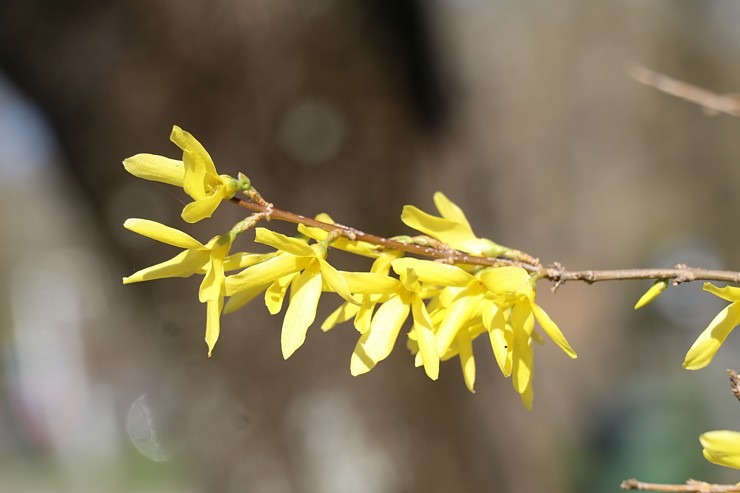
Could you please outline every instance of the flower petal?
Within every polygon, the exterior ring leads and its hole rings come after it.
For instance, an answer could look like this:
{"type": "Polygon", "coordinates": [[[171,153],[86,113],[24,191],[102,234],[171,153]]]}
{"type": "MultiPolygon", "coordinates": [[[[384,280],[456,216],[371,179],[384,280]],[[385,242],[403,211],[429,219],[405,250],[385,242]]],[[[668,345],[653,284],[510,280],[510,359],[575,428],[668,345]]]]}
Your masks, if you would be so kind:
{"type": "Polygon", "coordinates": [[[482,319],[485,327],[488,332],[493,353],[499,367],[503,375],[507,378],[511,373],[511,367],[507,363],[507,356],[510,352],[509,343],[511,342],[506,339],[505,326],[505,320],[502,311],[493,303],[489,300],[485,300],[482,309],[483,314],[482,319]]]}
{"type": "Polygon", "coordinates": [[[460,331],[455,341],[459,355],[463,375],[466,386],[471,393],[475,393],[474,386],[476,374],[476,369],[473,354],[472,341],[470,335],[467,331],[460,331]]]}
{"type": "Polygon", "coordinates": [[[520,394],[524,394],[528,387],[530,386],[533,374],[533,360],[532,341],[530,337],[522,331],[514,330],[514,346],[512,368],[512,384],[515,390],[520,394]]]}
{"type": "Polygon", "coordinates": [[[703,289],[723,299],[731,302],[740,301],[740,287],[732,286],[725,286],[721,288],[714,285],[710,283],[704,283],[703,289]]]}
{"type": "Polygon", "coordinates": [[[291,289],[291,298],[283,323],[281,337],[281,346],[284,359],[288,359],[305,341],[308,328],[315,321],[317,307],[322,290],[322,278],[317,264],[311,264],[296,280],[291,289]]]}
{"type": "Polygon", "coordinates": [[[377,364],[367,354],[365,348],[365,344],[370,336],[371,332],[367,331],[366,333],[362,334],[356,345],[351,357],[350,366],[350,371],[352,376],[357,376],[369,372],[377,364]]]}
{"type": "Polygon", "coordinates": [[[172,142],[182,149],[183,153],[184,171],[185,169],[183,188],[188,195],[197,200],[206,198],[209,190],[214,188],[214,181],[219,181],[217,172],[210,156],[203,146],[189,133],[177,126],[173,126],[170,138],[172,142]]]}
{"type": "Polygon", "coordinates": [[[203,280],[200,286],[199,293],[199,298],[201,302],[217,299],[219,298],[223,300],[225,293],[225,277],[223,265],[224,259],[228,253],[235,235],[228,233],[215,238],[211,247],[210,256],[210,260],[203,280]]]}
{"type": "Polygon", "coordinates": [[[278,250],[289,253],[296,256],[303,257],[316,257],[316,254],[304,239],[292,238],[265,228],[259,227],[255,229],[255,242],[266,244],[278,250]]]}
{"type": "Polygon", "coordinates": [[[688,351],[683,364],[683,368],[691,370],[700,369],[708,365],[728,335],[740,322],[740,303],[736,302],[726,307],[713,319],[705,330],[700,335],[688,351]]]}
{"type": "Polygon", "coordinates": [[[181,231],[151,220],[135,218],[130,218],[125,221],[123,225],[125,228],[136,233],[163,243],[185,249],[195,249],[204,248],[204,245],[189,235],[181,231]]]}
{"type": "Polygon", "coordinates": [[[476,278],[459,267],[438,262],[406,257],[393,260],[391,264],[394,270],[397,274],[406,273],[408,269],[413,269],[418,278],[421,282],[445,286],[464,286],[476,278]]]}
{"type": "Polygon", "coordinates": [[[322,331],[327,331],[332,329],[338,324],[345,322],[353,318],[357,313],[359,309],[359,306],[347,302],[343,303],[325,319],[321,326],[322,331]]]}
{"type": "Polygon", "coordinates": [[[433,197],[434,202],[437,209],[443,218],[457,223],[461,225],[472,232],[472,229],[462,209],[454,203],[440,191],[436,191],[433,197]]]}
{"type": "Polygon", "coordinates": [[[240,291],[229,298],[224,307],[223,312],[225,314],[232,313],[247,304],[266,289],[268,285],[263,285],[259,286],[253,286],[247,289],[240,291]]]}
{"type": "Polygon", "coordinates": [[[453,302],[448,308],[437,332],[437,346],[438,354],[445,354],[453,342],[458,333],[466,323],[474,317],[474,313],[482,297],[463,295],[453,302]]]}
{"type": "Polygon", "coordinates": [[[195,223],[211,217],[219,205],[223,198],[220,194],[214,194],[211,196],[196,200],[187,204],[184,208],[181,214],[182,219],[189,223],[195,223]]]}
{"type": "Polygon", "coordinates": [[[213,349],[219,337],[220,331],[220,316],[223,306],[223,296],[215,300],[209,300],[207,303],[207,319],[205,339],[208,349],[208,356],[211,357],[213,349]]]}
{"type": "Polygon", "coordinates": [[[224,260],[224,270],[226,271],[242,269],[261,263],[274,257],[279,253],[277,252],[273,252],[265,254],[252,254],[244,252],[239,252],[228,256],[224,260]]]}
{"type": "Polygon", "coordinates": [[[304,258],[286,254],[281,254],[226,278],[226,294],[231,297],[241,291],[247,290],[257,286],[264,286],[265,288],[275,280],[292,273],[302,270],[310,260],[304,258]]]}
{"type": "Polygon", "coordinates": [[[715,464],[740,469],[740,433],[734,431],[720,430],[703,433],[699,438],[701,444],[703,448],[703,455],[709,461],[715,464]]]}
{"type": "Polygon", "coordinates": [[[391,294],[395,293],[400,289],[401,283],[396,279],[386,275],[369,272],[353,272],[341,271],[341,274],[347,285],[350,292],[356,294],[391,294]]]}
{"type": "Polygon", "coordinates": [[[479,277],[489,291],[498,294],[527,292],[532,289],[529,286],[529,273],[524,269],[520,267],[510,266],[496,267],[484,270],[479,275],[479,277]]]}
{"type": "Polygon", "coordinates": [[[386,358],[391,352],[395,343],[401,328],[408,316],[410,309],[409,305],[402,300],[400,296],[394,296],[387,301],[382,303],[374,315],[367,339],[364,344],[364,349],[366,354],[372,361],[376,363],[386,358]]]}
{"type": "Polygon", "coordinates": [[[205,271],[209,258],[209,252],[198,250],[186,250],[171,259],[138,271],[131,275],[122,279],[124,284],[174,277],[188,277],[196,273],[205,271]]]}
{"type": "Polygon", "coordinates": [[[184,173],[184,168],[182,160],[176,160],[157,155],[149,154],[138,154],[124,160],[123,163],[125,169],[131,174],[139,178],[168,184],[180,187],[183,187],[184,173]]]}
{"type": "Polygon", "coordinates": [[[433,380],[437,380],[439,375],[439,363],[440,359],[436,347],[436,340],[432,323],[423,301],[419,296],[414,296],[412,300],[412,312],[414,323],[412,330],[415,334],[425,371],[428,377],[433,380]]]}
{"type": "Polygon", "coordinates": [[[278,313],[282,310],[283,301],[288,288],[293,281],[297,273],[293,273],[276,280],[269,286],[265,292],[265,303],[271,315],[274,315],[278,313]]]}
{"type": "Polygon", "coordinates": [[[544,310],[535,303],[531,303],[532,310],[536,319],[550,338],[570,357],[573,359],[577,358],[577,354],[571,347],[566,339],[558,327],[544,310]]]}

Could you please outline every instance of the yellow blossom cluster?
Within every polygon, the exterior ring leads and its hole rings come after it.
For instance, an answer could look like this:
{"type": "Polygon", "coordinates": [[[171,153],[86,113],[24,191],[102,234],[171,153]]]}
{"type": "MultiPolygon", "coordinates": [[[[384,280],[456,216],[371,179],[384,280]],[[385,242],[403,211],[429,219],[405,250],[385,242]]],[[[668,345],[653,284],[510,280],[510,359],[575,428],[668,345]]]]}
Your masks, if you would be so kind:
{"type": "MultiPolygon", "coordinates": [[[[184,250],[173,258],[125,277],[124,284],[171,277],[203,276],[198,299],[207,306],[206,341],[210,357],[219,335],[221,314],[233,312],[260,295],[271,314],[280,313],[288,296],[281,332],[282,353],[286,359],[301,347],[314,320],[322,293],[335,293],[344,301],[320,326],[326,332],[341,323],[350,321],[360,336],[349,361],[352,375],[367,373],[391,353],[403,328],[409,323],[406,345],[429,378],[437,380],[441,361],[458,357],[467,388],[474,392],[475,370],[472,341],[485,333],[501,372],[508,377],[528,408],[532,405],[533,341],[540,340],[534,322],[573,359],[577,356],[557,326],[535,301],[536,276],[518,265],[462,265],[406,256],[402,250],[360,241],[331,228],[334,223],[328,215],[319,215],[313,224],[299,224],[297,236],[290,236],[265,228],[255,228],[255,241],[274,250],[267,254],[230,253],[237,234],[254,227],[259,218],[269,217],[270,209],[261,216],[253,215],[236,225],[231,231],[214,237],[204,244],[179,230],[145,219],[128,219],[123,226],[136,233],[184,250]],[[332,248],[373,259],[368,272],[337,271],[326,258],[332,248]]],[[[211,216],[220,203],[240,192],[255,193],[248,179],[240,174],[238,179],[218,174],[212,160],[201,144],[181,128],[175,126],[170,138],[183,152],[182,161],[149,154],[140,154],[124,160],[125,169],[137,177],[182,187],[193,200],[182,211],[183,220],[192,223],[211,216]]],[[[510,250],[475,234],[461,209],[440,192],[433,197],[440,216],[431,215],[412,206],[404,207],[402,221],[445,249],[488,258],[506,257],[510,250]]]]}

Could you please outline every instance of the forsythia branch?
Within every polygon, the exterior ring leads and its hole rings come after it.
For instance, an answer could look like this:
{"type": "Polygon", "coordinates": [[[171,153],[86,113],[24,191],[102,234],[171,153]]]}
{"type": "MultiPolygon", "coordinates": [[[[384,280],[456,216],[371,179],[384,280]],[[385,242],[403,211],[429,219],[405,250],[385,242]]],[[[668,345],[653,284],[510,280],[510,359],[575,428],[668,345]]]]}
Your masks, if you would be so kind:
{"type": "Polygon", "coordinates": [[[330,232],[334,232],[351,240],[363,241],[375,245],[380,249],[395,249],[425,257],[436,259],[452,264],[464,264],[486,266],[520,266],[541,279],[546,279],[556,283],[555,289],[567,281],[581,281],[589,283],[622,280],[657,280],[664,279],[673,280],[674,285],[698,280],[740,283],[740,272],[695,268],[681,264],[669,269],[661,269],[655,268],[639,269],[589,270],[569,271],[557,262],[549,267],[542,266],[538,259],[520,251],[511,251],[510,258],[478,256],[459,251],[431,238],[426,238],[423,244],[397,240],[366,233],[351,227],[334,223],[328,223],[276,208],[271,204],[263,204],[235,197],[230,199],[232,203],[253,211],[265,214],[265,218],[269,220],[273,219],[321,229],[330,232]]]}
{"type": "Polygon", "coordinates": [[[691,479],[687,480],[685,484],[662,484],[641,482],[636,479],[629,479],[622,482],[620,486],[623,490],[656,491],[657,492],[684,492],[707,493],[717,493],[740,492],[740,485],[732,484],[713,484],[691,479]]]}

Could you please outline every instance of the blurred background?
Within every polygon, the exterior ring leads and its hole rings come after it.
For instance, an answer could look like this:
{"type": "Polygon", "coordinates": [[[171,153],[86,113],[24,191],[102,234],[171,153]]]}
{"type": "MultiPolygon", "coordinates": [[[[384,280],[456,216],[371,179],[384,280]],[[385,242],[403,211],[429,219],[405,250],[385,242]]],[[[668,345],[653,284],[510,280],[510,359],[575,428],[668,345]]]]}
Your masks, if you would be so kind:
{"type": "Polygon", "coordinates": [[[306,344],[287,362],[280,356],[280,317],[271,318],[259,300],[227,318],[213,357],[207,360],[203,337],[205,310],[196,300],[198,279],[167,280],[122,287],[120,277],[175,255],[177,250],[126,232],[120,224],[128,217],[145,217],[184,229],[204,241],[240,219],[241,211],[222,205],[213,221],[187,227],[178,216],[186,197],[175,188],[135,179],[124,172],[121,159],[143,151],[180,158],[168,135],[174,123],[192,132],[209,150],[221,173],[246,172],[265,197],[282,208],[309,215],[327,211],[340,222],[383,235],[408,233],[398,218],[404,203],[432,211],[432,193],[441,189],[466,211],[477,233],[573,269],[687,265],[740,269],[735,210],[740,206],[740,119],[707,116],[699,107],[636,83],[624,74],[630,60],[721,94],[740,91],[740,5],[737,1],[543,0],[190,0],[90,1],[6,0],[0,3],[0,454],[0,490],[24,492],[450,492],[619,491],[619,482],[631,476],[654,482],[682,482],[689,477],[736,483],[737,475],[703,461],[697,436],[710,429],[740,429],[723,370],[737,366],[738,337],[731,336],[710,367],[690,373],[680,368],[686,349],[722,306],[697,283],[671,289],[640,313],[630,309],[650,283],[568,284],[552,295],[543,283],[538,297],[580,355],[572,362],[549,341],[536,349],[535,405],[529,413],[498,370],[485,339],[477,341],[477,394],[467,393],[456,362],[443,363],[439,382],[428,381],[400,343],[393,355],[365,377],[351,378],[348,361],[357,336],[349,325],[325,334],[313,326],[306,344]]]}

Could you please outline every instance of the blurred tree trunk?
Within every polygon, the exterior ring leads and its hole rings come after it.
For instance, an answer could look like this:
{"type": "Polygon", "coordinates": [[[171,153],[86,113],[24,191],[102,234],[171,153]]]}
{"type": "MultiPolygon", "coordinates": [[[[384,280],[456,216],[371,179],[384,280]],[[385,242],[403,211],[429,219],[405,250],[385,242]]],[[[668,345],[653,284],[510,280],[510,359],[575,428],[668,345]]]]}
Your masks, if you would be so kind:
{"type": "MultiPolygon", "coordinates": [[[[179,202],[166,187],[138,182],[123,172],[120,159],[143,151],[178,157],[177,149],[167,141],[172,123],[191,131],[210,150],[221,173],[246,172],[269,201],[308,215],[327,210],[342,222],[380,233],[398,232],[400,207],[413,195],[417,152],[444,132],[445,102],[434,63],[424,10],[417,1],[351,2],[248,1],[185,2],[174,0],[91,2],[82,0],[65,2],[8,0],[0,6],[0,67],[47,112],[63,148],[66,167],[80,184],[105,236],[121,261],[123,275],[168,257],[171,251],[153,242],[135,242],[119,225],[127,216],[149,217],[179,228],[179,202]]],[[[283,362],[279,350],[279,318],[268,318],[258,302],[226,320],[214,357],[207,361],[203,344],[204,310],[196,301],[195,282],[162,281],[130,288],[141,295],[134,307],[149,324],[129,329],[138,344],[155,345],[160,374],[139,375],[133,380],[158,392],[171,413],[172,441],[185,444],[184,455],[193,462],[204,490],[342,491],[342,478],[351,478],[349,491],[373,491],[372,484],[386,491],[481,491],[490,489],[472,456],[458,395],[465,392],[453,364],[442,383],[433,384],[412,367],[404,348],[367,376],[356,380],[348,375],[349,357],[357,336],[349,326],[324,336],[313,326],[307,344],[289,362],[283,362]],[[348,435],[358,437],[360,448],[347,445],[348,435]],[[335,459],[335,470],[324,463],[335,459]]],[[[239,219],[240,211],[220,210],[215,224],[200,224],[189,230],[203,241],[239,219]]],[[[155,364],[134,352],[117,355],[129,362],[130,371],[155,364]]]]}

